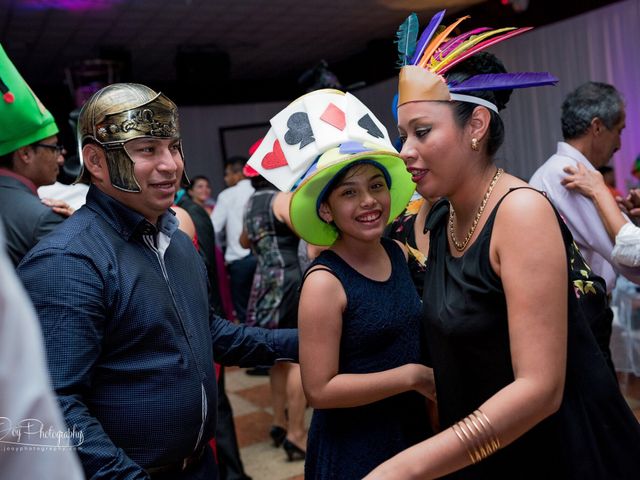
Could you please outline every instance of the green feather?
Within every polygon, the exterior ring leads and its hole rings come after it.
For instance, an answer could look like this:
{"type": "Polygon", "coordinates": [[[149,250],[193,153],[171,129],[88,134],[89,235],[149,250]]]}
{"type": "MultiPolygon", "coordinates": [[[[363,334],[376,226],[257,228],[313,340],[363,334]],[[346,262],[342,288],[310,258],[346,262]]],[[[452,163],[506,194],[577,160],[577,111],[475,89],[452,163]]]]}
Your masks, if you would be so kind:
{"type": "Polygon", "coordinates": [[[416,49],[417,39],[419,28],[419,22],[416,14],[412,12],[399,27],[397,33],[397,39],[395,42],[398,46],[399,59],[398,60],[398,66],[401,67],[408,64],[416,49]]]}

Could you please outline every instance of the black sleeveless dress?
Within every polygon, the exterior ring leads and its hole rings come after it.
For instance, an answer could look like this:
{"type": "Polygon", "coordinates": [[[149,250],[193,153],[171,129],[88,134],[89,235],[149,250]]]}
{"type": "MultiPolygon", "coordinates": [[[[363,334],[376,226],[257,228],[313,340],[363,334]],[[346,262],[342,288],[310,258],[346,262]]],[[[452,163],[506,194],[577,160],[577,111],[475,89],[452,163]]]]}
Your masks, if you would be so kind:
{"type": "MultiPolygon", "coordinates": [[[[362,374],[383,371],[409,363],[421,363],[420,326],[421,305],[410,277],[405,257],[400,248],[394,241],[383,238],[382,243],[391,260],[392,270],[390,278],[385,281],[374,281],[360,274],[330,250],[323,251],[312,264],[328,267],[341,283],[347,296],[347,306],[344,312],[340,348],[339,373],[362,374]]],[[[403,450],[425,439],[430,433],[425,398],[416,392],[407,392],[374,403],[358,407],[335,409],[318,409],[314,411],[308,436],[305,475],[305,480],[359,480],[381,463],[403,450]]]]}
{"type": "Polygon", "coordinates": [[[275,189],[257,190],[250,198],[246,207],[244,224],[257,259],[257,263],[247,307],[246,324],[250,326],[258,326],[272,329],[277,328],[297,328],[297,311],[299,296],[298,292],[302,275],[297,255],[299,238],[287,225],[276,218],[273,212],[272,205],[277,192],[275,189]]]}
{"type": "MultiPolygon", "coordinates": [[[[444,199],[435,204],[424,228],[431,230],[431,240],[426,269],[424,303],[424,322],[426,339],[435,375],[441,428],[445,429],[471,413],[495,393],[514,380],[510,352],[506,300],[501,281],[490,265],[489,248],[495,217],[503,197],[492,212],[478,237],[461,258],[450,255],[447,239],[448,202],[444,199]]],[[[627,479],[640,479],[640,427],[625,401],[586,320],[571,283],[569,287],[568,343],[566,380],[563,400],[560,409],[514,442],[478,464],[470,466],[447,477],[459,479],[627,479]]],[[[573,242],[569,231],[558,215],[568,253],[573,242]]],[[[522,281],[522,288],[527,288],[526,276],[522,281]]],[[[536,247],[523,244],[523,249],[536,247]]]]}

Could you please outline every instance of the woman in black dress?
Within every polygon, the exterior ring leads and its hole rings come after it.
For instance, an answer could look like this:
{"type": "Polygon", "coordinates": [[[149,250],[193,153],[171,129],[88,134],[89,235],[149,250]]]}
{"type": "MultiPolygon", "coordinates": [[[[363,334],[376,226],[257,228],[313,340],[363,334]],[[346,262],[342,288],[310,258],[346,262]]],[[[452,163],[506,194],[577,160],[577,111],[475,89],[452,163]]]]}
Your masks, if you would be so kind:
{"type": "MultiPolygon", "coordinates": [[[[624,400],[587,323],[583,303],[575,295],[572,273],[587,269],[573,247],[571,235],[547,198],[520,180],[495,167],[493,157],[503,139],[503,125],[497,110],[504,108],[512,91],[487,89],[492,80],[482,76],[477,89],[457,95],[455,89],[478,74],[505,73],[503,65],[492,55],[477,52],[443,74],[412,65],[400,75],[399,130],[404,142],[401,154],[422,196],[447,198],[435,204],[426,224],[431,236],[426,268],[423,320],[436,382],[441,433],[395,456],[367,475],[367,479],[451,478],[488,479],[502,478],[623,479],[637,478],[640,471],[640,427],[624,400]],[[425,88],[431,81],[436,93],[425,88]]],[[[446,55],[437,52],[436,63],[426,63],[432,67],[446,55]]]]}

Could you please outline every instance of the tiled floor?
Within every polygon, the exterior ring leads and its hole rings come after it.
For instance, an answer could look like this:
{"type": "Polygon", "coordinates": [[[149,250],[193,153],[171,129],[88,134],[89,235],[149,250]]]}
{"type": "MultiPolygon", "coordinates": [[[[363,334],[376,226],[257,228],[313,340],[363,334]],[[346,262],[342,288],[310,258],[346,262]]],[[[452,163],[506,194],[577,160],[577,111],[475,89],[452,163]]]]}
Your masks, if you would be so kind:
{"type": "MultiPolygon", "coordinates": [[[[234,368],[227,368],[225,372],[227,391],[233,410],[241,456],[247,474],[255,480],[303,480],[304,463],[300,461],[289,462],[283,449],[274,447],[268,434],[271,425],[272,411],[270,404],[270,393],[269,376],[250,376],[246,374],[244,369],[234,368]]],[[[311,409],[307,410],[307,422],[311,416],[311,409]]]]}
{"type": "MultiPolygon", "coordinates": [[[[228,368],[226,372],[227,391],[234,410],[234,415],[241,454],[247,474],[255,480],[303,480],[303,461],[288,462],[282,448],[277,449],[272,446],[268,433],[271,424],[272,414],[270,406],[270,390],[268,376],[250,376],[246,374],[244,369],[234,368],[228,368]]],[[[631,374],[618,374],[621,389],[636,416],[640,421],[640,378],[636,377],[631,374]]],[[[310,420],[311,411],[309,408],[307,416],[310,420]]]]}
{"type": "Polygon", "coordinates": [[[618,377],[621,390],[637,419],[640,421],[640,378],[628,373],[618,373],[618,377]]]}

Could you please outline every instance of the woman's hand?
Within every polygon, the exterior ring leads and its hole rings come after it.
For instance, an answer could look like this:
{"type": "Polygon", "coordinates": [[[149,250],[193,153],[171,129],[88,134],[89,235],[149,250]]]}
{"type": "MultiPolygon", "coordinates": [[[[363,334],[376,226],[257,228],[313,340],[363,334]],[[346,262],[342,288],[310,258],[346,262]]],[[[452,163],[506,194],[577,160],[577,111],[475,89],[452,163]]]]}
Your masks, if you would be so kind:
{"type": "Polygon", "coordinates": [[[51,207],[54,212],[59,214],[65,217],[70,217],[74,213],[74,209],[67,203],[61,200],[50,199],[48,198],[44,198],[40,201],[45,205],[51,207]]]}
{"type": "Polygon", "coordinates": [[[602,174],[596,170],[588,170],[582,163],[577,163],[576,166],[568,166],[563,169],[569,175],[560,182],[568,189],[577,191],[588,198],[593,199],[599,194],[605,192],[609,194],[608,189],[604,181],[602,174]]]}

